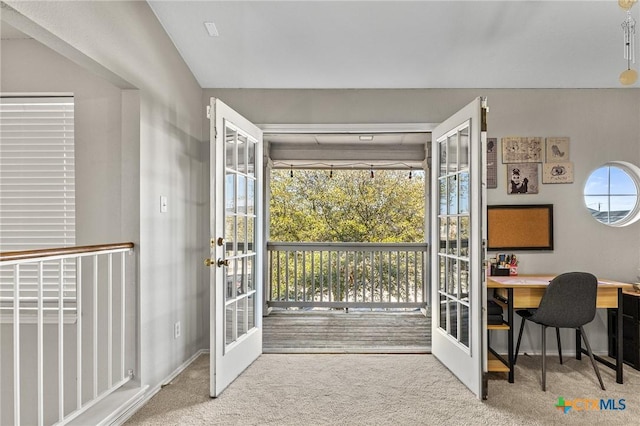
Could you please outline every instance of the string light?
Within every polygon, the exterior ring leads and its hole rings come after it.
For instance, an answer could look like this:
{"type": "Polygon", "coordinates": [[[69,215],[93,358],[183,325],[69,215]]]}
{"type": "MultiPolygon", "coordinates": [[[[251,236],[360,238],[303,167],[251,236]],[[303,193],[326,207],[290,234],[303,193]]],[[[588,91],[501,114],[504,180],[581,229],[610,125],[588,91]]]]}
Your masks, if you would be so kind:
{"type": "Polygon", "coordinates": [[[294,174],[293,173],[293,165],[291,165],[290,173],[290,177],[293,178],[294,174]]]}
{"type": "Polygon", "coordinates": [[[410,166],[409,177],[408,177],[410,181],[412,178],[412,169],[410,166]]]}
{"type": "Polygon", "coordinates": [[[373,165],[371,165],[370,172],[370,178],[372,178],[373,180],[374,176],[373,165]]]}
{"type": "MultiPolygon", "coordinates": [[[[375,166],[379,167],[381,169],[391,169],[398,170],[412,168],[420,163],[416,162],[386,161],[376,162],[374,166],[370,163],[360,162],[342,162],[337,165],[334,163],[328,163],[317,161],[310,161],[304,163],[300,162],[295,164],[297,169],[321,169],[330,170],[332,167],[334,170],[353,169],[358,169],[365,170],[375,166]]],[[[290,168],[293,165],[284,161],[274,161],[272,167],[276,169],[290,168]]]]}
{"type": "Polygon", "coordinates": [[[330,170],[329,177],[330,179],[333,178],[333,165],[332,165],[330,170]]]}

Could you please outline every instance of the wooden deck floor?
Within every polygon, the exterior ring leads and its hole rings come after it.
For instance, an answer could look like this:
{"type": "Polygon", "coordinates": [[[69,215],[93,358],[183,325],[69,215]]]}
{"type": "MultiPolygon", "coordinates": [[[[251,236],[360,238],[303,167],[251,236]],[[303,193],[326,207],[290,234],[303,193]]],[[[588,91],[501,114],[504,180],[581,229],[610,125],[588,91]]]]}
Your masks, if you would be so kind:
{"type": "Polygon", "coordinates": [[[263,353],[429,353],[431,348],[431,319],[419,311],[402,312],[386,311],[361,311],[352,309],[347,312],[340,310],[273,310],[269,316],[263,318],[263,353]]]}

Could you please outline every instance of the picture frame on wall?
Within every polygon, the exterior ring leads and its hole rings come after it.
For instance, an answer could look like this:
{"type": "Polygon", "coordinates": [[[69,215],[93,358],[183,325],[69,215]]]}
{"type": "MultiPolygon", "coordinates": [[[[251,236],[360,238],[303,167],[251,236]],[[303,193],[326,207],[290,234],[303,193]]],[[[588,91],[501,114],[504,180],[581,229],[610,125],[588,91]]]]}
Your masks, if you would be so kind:
{"type": "Polygon", "coordinates": [[[498,166],[497,159],[497,153],[498,149],[497,142],[497,138],[487,138],[486,158],[487,180],[487,188],[492,189],[497,187],[497,170],[498,166]]]}
{"type": "Polygon", "coordinates": [[[574,177],[574,170],[572,162],[552,162],[548,163],[544,163],[543,165],[542,184],[552,184],[573,183],[574,177]]]}
{"type": "Polygon", "coordinates": [[[543,159],[543,152],[544,146],[542,137],[504,137],[501,139],[502,149],[502,160],[503,164],[516,163],[541,163],[543,159]]]}
{"type": "Polygon", "coordinates": [[[547,137],[545,144],[545,162],[550,163],[568,162],[570,158],[569,155],[570,142],[570,138],[566,137],[547,137]]]}
{"type": "Polygon", "coordinates": [[[512,163],[507,165],[507,194],[537,194],[539,186],[538,171],[538,163],[512,163]]]}

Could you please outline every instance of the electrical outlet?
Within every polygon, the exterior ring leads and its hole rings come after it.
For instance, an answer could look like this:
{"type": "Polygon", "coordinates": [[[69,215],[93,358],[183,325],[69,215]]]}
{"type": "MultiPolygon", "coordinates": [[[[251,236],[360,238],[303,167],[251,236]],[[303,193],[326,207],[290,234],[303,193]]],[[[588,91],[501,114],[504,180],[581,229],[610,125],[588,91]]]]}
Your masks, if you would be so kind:
{"type": "Polygon", "coordinates": [[[178,339],[180,337],[181,333],[181,326],[180,321],[176,321],[174,325],[174,339],[178,339]]]}

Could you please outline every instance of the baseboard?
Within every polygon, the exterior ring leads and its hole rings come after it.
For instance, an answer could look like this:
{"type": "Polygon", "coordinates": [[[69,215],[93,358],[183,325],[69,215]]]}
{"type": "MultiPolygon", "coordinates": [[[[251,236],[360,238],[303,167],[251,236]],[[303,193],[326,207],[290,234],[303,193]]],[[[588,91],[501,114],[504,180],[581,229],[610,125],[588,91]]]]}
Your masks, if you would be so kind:
{"type": "Polygon", "coordinates": [[[147,390],[145,393],[135,400],[134,400],[126,407],[122,407],[120,414],[116,416],[112,416],[112,420],[107,424],[117,426],[124,424],[131,417],[154,396],[166,385],[168,384],[180,374],[200,356],[211,352],[207,349],[200,349],[193,355],[170,374],[159,384],[152,388],[147,390]]]}

